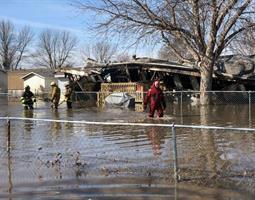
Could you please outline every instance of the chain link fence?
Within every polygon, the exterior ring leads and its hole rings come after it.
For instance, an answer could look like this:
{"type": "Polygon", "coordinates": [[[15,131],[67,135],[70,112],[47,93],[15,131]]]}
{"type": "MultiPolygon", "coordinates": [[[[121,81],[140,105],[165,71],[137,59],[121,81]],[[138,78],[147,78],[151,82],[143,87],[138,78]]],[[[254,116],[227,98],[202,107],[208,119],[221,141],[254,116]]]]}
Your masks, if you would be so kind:
{"type": "MultiPolygon", "coordinates": [[[[255,92],[251,91],[209,91],[205,93],[210,97],[212,106],[213,105],[217,105],[236,104],[244,104],[255,103],[255,92]]],[[[186,104],[199,105],[199,103],[200,91],[177,91],[171,92],[173,91],[167,92],[166,90],[165,94],[166,98],[170,101],[174,102],[178,102],[180,104],[186,104]]]]}
{"type": "MultiPolygon", "coordinates": [[[[208,91],[206,92],[210,97],[212,101],[211,102],[212,105],[230,104],[244,104],[255,103],[255,91],[208,91]]],[[[187,104],[191,103],[194,105],[199,103],[200,91],[165,91],[164,93],[167,100],[167,101],[178,104],[187,104]]],[[[77,91],[73,93],[73,100],[78,102],[79,101],[89,101],[87,100],[96,101],[97,99],[97,95],[100,93],[105,93],[103,92],[92,92],[94,91],[82,92],[83,91],[77,92],[77,91]]],[[[14,99],[19,100],[21,94],[10,93],[0,93],[0,98],[4,98],[9,97],[9,101],[16,100],[14,99]]],[[[38,98],[42,100],[50,98],[50,92],[44,92],[46,93],[35,94],[38,98]]],[[[129,92],[130,95],[134,96],[141,93],[144,97],[146,94],[146,92],[143,93],[139,92],[129,92]]],[[[111,94],[111,92],[107,92],[107,94],[111,94]]],[[[64,94],[63,92],[62,95],[64,94]]]]}
{"type": "MultiPolygon", "coordinates": [[[[251,104],[255,103],[255,92],[251,91],[209,91],[205,93],[208,93],[211,99],[211,104],[214,105],[238,104],[251,104]]],[[[199,105],[199,101],[200,93],[199,91],[165,91],[164,93],[167,102],[182,105],[188,104],[195,105],[199,105]]],[[[97,101],[98,95],[100,93],[102,94],[103,92],[74,92],[73,96],[73,100],[77,102],[80,101],[97,101]]],[[[136,93],[129,92],[130,95],[135,96],[138,94],[143,94],[139,96],[141,96],[145,97],[146,93],[134,92],[136,93]]],[[[111,93],[110,91],[109,94],[111,93]]]]}
{"type": "Polygon", "coordinates": [[[17,118],[1,118],[1,147],[0,152],[1,168],[0,173],[2,187],[12,189],[15,185],[26,184],[48,180],[58,180],[74,178],[97,177],[148,177],[154,180],[164,180],[169,183],[173,183],[176,179],[180,182],[187,182],[208,187],[216,187],[234,190],[242,190],[254,193],[255,184],[254,155],[255,148],[254,144],[255,136],[255,129],[243,128],[230,128],[206,126],[179,125],[146,123],[138,123],[98,122],[17,118]],[[7,125],[6,120],[10,120],[10,126],[7,125]]]}
{"type": "MultiPolygon", "coordinates": [[[[195,184],[209,187],[230,188],[234,188],[237,190],[245,190],[248,188],[254,188],[255,184],[254,180],[255,172],[253,165],[255,162],[254,155],[254,131],[248,132],[245,130],[239,130],[213,129],[204,128],[198,129],[192,129],[192,134],[191,132],[181,128],[176,130],[181,135],[177,134],[178,159],[179,161],[179,177],[181,181],[195,183],[195,184]],[[179,136],[184,134],[189,132],[189,137],[183,137],[179,136]]],[[[254,194],[254,189],[251,190],[254,194]]]]}
{"type": "MultiPolygon", "coordinates": [[[[122,126],[128,120],[136,121],[136,115],[124,119],[116,117],[113,124],[103,125],[106,120],[97,124],[80,124],[80,120],[85,116],[74,109],[70,112],[66,111],[66,116],[69,120],[59,121],[61,114],[50,110],[48,112],[52,112],[52,121],[42,120],[33,120],[43,112],[47,112],[47,108],[38,106],[38,113],[25,113],[24,116],[32,119],[25,119],[19,120],[11,119],[9,145],[9,150],[7,149],[8,137],[8,127],[5,118],[0,121],[0,175],[1,179],[0,186],[0,191],[7,194],[14,190],[15,185],[39,183],[45,181],[93,177],[129,177],[133,178],[142,177],[153,181],[158,180],[173,183],[177,180],[183,183],[192,183],[203,186],[225,188],[233,190],[243,190],[254,194],[255,182],[254,160],[255,145],[255,129],[234,129],[198,126],[192,126],[192,124],[206,124],[210,121],[223,126],[246,127],[252,127],[255,98],[255,92],[249,91],[216,91],[208,92],[212,100],[208,114],[201,114],[199,101],[200,91],[164,91],[167,104],[166,116],[171,116],[161,123],[166,123],[162,126],[157,126],[157,122],[152,120],[152,124],[141,126],[130,125],[122,126]],[[176,134],[174,137],[171,124],[174,120],[178,125],[174,126],[176,134]],[[78,120],[75,115],[81,116],[78,120]],[[114,124],[118,119],[120,123],[114,124]],[[176,136],[176,144],[173,143],[176,136]],[[176,180],[174,177],[176,168],[176,180]]],[[[73,99],[74,107],[97,107],[98,92],[73,92],[73,99]]],[[[3,92],[0,96],[0,105],[2,109],[7,109],[19,101],[19,95],[10,95],[3,92]]],[[[50,93],[38,96],[39,101],[49,101],[50,93]]],[[[137,93],[131,93],[134,97],[137,93]]]]}
{"type": "MultiPolygon", "coordinates": [[[[215,109],[220,109],[224,110],[228,107],[232,107],[229,109],[236,112],[232,115],[235,115],[239,112],[250,124],[253,120],[254,116],[253,112],[255,108],[255,92],[251,91],[210,91],[212,92],[207,92],[211,98],[211,104],[209,105],[211,109],[211,114],[213,117],[215,109]]],[[[199,99],[200,95],[200,91],[164,91],[167,107],[166,114],[170,116],[178,116],[181,118],[187,117],[187,115],[192,116],[196,116],[201,115],[199,110],[200,104],[199,99]]],[[[100,107],[100,109],[105,108],[101,101],[102,101],[98,96],[106,96],[101,92],[74,92],[72,97],[73,103],[80,107],[100,107]]],[[[16,95],[12,95],[5,93],[0,93],[0,105],[5,105],[9,103],[15,102],[19,102],[20,96],[16,95]]],[[[134,97],[139,96],[138,101],[136,103],[136,111],[143,111],[143,100],[146,94],[147,93],[143,93],[138,92],[134,93],[128,93],[134,97]]],[[[45,93],[38,95],[38,100],[44,102],[50,102],[50,93],[45,93]]],[[[62,101],[64,97],[62,92],[62,98],[60,102],[62,101]]],[[[185,122],[185,120],[181,119],[181,123],[185,122]]]]}

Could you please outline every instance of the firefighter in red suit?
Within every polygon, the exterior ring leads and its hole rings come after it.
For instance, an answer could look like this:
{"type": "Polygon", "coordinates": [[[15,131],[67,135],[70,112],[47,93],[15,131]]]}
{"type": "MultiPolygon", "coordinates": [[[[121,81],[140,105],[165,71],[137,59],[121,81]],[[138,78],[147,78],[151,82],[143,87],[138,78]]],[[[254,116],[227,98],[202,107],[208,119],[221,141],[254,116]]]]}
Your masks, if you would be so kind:
{"type": "Polygon", "coordinates": [[[166,107],[166,105],[164,97],[163,92],[160,87],[159,81],[155,81],[151,86],[151,87],[148,91],[146,96],[144,100],[144,107],[145,111],[148,103],[149,105],[149,112],[148,116],[150,117],[154,117],[154,114],[156,110],[157,112],[158,117],[163,117],[164,111],[166,107]]]}

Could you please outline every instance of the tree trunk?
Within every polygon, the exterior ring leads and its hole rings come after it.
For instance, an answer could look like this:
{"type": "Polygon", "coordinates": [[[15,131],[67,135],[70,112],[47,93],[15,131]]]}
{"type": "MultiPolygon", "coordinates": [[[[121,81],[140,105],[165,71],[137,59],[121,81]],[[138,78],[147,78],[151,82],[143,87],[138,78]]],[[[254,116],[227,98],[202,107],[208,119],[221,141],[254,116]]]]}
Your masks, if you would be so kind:
{"type": "Polygon", "coordinates": [[[213,66],[213,62],[205,62],[205,63],[204,67],[203,64],[201,70],[200,89],[200,101],[201,105],[206,105],[210,104],[210,98],[211,94],[206,91],[211,91],[212,87],[212,82],[213,66]]]}

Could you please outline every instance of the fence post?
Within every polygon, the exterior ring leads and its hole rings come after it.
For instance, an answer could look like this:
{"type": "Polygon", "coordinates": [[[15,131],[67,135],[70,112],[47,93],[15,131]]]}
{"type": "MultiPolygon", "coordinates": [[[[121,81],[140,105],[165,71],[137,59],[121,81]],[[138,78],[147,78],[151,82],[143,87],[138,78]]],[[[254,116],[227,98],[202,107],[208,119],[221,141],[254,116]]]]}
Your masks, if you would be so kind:
{"type": "Polygon", "coordinates": [[[7,119],[7,150],[9,153],[10,149],[10,139],[11,135],[10,128],[11,124],[10,123],[10,119],[7,119]]]}
{"type": "Polygon", "coordinates": [[[248,91],[249,97],[249,124],[251,124],[251,91],[248,91]]]}
{"type": "Polygon", "coordinates": [[[178,163],[177,148],[176,137],[176,133],[174,124],[173,122],[172,129],[172,134],[173,146],[174,162],[174,177],[177,182],[178,180],[178,163]]]}
{"type": "Polygon", "coordinates": [[[182,108],[183,104],[183,92],[181,90],[181,121],[183,124],[183,106],[182,108]]]}

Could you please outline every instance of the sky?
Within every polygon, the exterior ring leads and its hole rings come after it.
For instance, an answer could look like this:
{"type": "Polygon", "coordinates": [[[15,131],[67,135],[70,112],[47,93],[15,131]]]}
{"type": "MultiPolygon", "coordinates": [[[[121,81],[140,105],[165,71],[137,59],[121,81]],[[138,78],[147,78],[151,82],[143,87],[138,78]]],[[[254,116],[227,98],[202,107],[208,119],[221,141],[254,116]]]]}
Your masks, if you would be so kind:
{"type": "Polygon", "coordinates": [[[59,30],[66,30],[71,32],[82,39],[89,37],[86,34],[86,21],[85,17],[77,14],[77,13],[71,5],[69,0],[0,0],[0,19],[7,19],[14,23],[15,27],[21,27],[25,25],[29,25],[36,34],[43,30],[47,28],[59,30]]]}
{"type": "MultiPolygon", "coordinates": [[[[95,42],[95,38],[90,28],[90,23],[94,23],[93,19],[89,15],[81,14],[71,6],[71,0],[0,0],[0,20],[3,19],[9,20],[16,26],[14,27],[18,29],[26,25],[30,26],[33,32],[38,36],[41,31],[48,28],[51,29],[68,31],[77,36],[79,43],[81,47],[86,44],[95,42]]],[[[135,54],[141,56],[155,57],[155,53],[147,49],[134,47],[129,49],[127,53],[131,55],[135,54]]]]}

